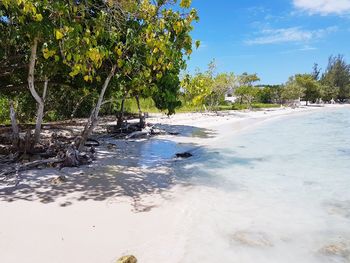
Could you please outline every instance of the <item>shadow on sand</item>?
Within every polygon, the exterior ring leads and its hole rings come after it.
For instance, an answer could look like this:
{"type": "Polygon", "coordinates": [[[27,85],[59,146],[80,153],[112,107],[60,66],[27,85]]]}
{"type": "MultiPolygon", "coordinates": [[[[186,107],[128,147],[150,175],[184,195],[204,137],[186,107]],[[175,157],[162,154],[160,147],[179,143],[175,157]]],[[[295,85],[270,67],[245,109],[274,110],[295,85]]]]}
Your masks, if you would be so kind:
{"type": "MultiPolygon", "coordinates": [[[[153,138],[148,140],[134,141],[122,141],[110,140],[103,145],[113,142],[117,147],[108,150],[104,145],[98,149],[98,159],[93,165],[76,168],[65,168],[60,171],[53,168],[41,170],[33,170],[20,174],[17,186],[9,184],[0,186],[0,201],[14,202],[19,200],[34,201],[45,203],[57,202],[62,206],[68,206],[77,201],[96,200],[94,201],[115,200],[123,197],[132,198],[135,211],[149,211],[153,206],[143,206],[142,200],[146,195],[159,194],[170,189],[177,184],[187,185],[194,182],[216,187],[212,183],[216,175],[210,169],[221,168],[228,164],[249,165],[260,160],[256,159],[244,159],[236,157],[234,151],[201,147],[195,144],[182,144],[170,140],[153,138]],[[193,157],[186,159],[178,159],[174,157],[176,153],[187,151],[192,153],[193,157]],[[56,186],[51,182],[59,175],[64,175],[68,180],[56,186]]],[[[197,130],[186,126],[187,136],[194,136],[189,131],[197,130]]],[[[203,133],[210,132],[203,129],[203,133]]]]}

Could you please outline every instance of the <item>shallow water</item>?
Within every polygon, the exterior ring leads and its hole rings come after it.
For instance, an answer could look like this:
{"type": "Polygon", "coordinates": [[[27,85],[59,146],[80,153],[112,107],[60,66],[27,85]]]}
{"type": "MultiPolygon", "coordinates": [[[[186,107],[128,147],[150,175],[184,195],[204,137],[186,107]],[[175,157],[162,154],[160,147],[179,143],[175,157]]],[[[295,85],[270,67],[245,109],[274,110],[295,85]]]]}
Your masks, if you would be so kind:
{"type": "Polygon", "coordinates": [[[187,230],[182,233],[186,238],[183,258],[179,262],[338,262],[350,262],[350,109],[338,109],[285,118],[268,122],[255,129],[230,137],[216,140],[213,146],[193,159],[192,162],[187,161],[176,172],[177,180],[189,182],[193,185],[184,198],[188,204],[183,220],[187,230]]]}

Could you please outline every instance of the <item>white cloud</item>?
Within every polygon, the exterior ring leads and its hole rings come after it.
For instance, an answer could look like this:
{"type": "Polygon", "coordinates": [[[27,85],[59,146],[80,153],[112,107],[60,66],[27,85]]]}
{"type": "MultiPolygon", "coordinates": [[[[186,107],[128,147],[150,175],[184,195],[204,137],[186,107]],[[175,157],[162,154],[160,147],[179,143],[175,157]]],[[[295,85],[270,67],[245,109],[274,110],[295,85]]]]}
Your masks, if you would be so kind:
{"type": "Polygon", "coordinates": [[[320,14],[324,15],[335,14],[346,14],[350,13],[350,0],[293,0],[293,3],[295,7],[304,11],[306,11],[312,14],[320,14]]]}
{"type": "Polygon", "coordinates": [[[314,30],[304,30],[299,27],[290,27],[292,28],[269,29],[265,29],[260,32],[260,36],[250,40],[246,41],[246,44],[253,45],[273,44],[282,43],[292,42],[297,43],[305,43],[310,42],[314,40],[322,38],[328,34],[337,30],[337,27],[329,27],[324,29],[314,30]]]}
{"type": "Polygon", "coordinates": [[[313,51],[317,50],[317,48],[312,46],[307,45],[300,48],[288,50],[282,51],[281,50],[280,54],[288,54],[298,52],[306,52],[313,51]]]}

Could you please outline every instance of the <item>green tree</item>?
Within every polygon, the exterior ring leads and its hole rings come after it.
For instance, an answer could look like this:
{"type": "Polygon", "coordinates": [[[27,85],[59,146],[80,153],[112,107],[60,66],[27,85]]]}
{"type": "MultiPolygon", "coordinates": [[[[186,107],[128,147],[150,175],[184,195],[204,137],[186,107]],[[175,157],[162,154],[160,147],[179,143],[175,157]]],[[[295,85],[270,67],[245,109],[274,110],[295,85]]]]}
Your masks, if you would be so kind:
{"type": "Polygon", "coordinates": [[[303,97],[306,102],[307,106],[309,101],[314,102],[321,97],[320,89],[319,84],[314,78],[315,77],[309,74],[296,74],[295,79],[296,85],[300,86],[304,91],[303,97]]]}
{"type": "Polygon", "coordinates": [[[318,81],[320,79],[321,69],[320,69],[318,64],[316,63],[314,63],[313,70],[311,74],[314,79],[314,80],[318,81]]]}
{"type": "Polygon", "coordinates": [[[245,73],[241,74],[243,75],[238,76],[238,83],[243,86],[253,86],[254,83],[258,81],[260,81],[260,79],[255,72],[255,74],[249,74],[245,72],[245,73]]]}
{"type": "MultiPolygon", "coordinates": [[[[94,8],[94,1],[80,2],[78,7],[66,15],[55,30],[56,39],[60,42],[61,52],[65,64],[71,68],[70,76],[74,78],[82,77],[85,81],[98,83],[103,79],[99,97],[82,134],[78,148],[83,148],[86,140],[91,134],[97,123],[100,110],[103,104],[108,87],[111,86],[117,89],[123,86],[125,93],[135,96],[137,100],[141,96],[149,96],[160,91],[172,95],[162,97],[170,99],[169,108],[173,107],[173,86],[168,90],[164,90],[165,86],[161,86],[161,79],[169,75],[176,76],[186,65],[184,54],[190,55],[192,51],[192,39],[189,34],[192,29],[192,22],[198,19],[195,9],[186,13],[181,9],[189,7],[190,1],[180,1],[181,10],[170,9],[169,3],[162,1],[155,2],[145,1],[140,2],[130,1],[113,2],[115,1],[102,2],[92,15],[90,10],[94,8]],[[161,87],[158,91],[157,83],[161,87]],[[79,19],[76,18],[79,13],[79,19]]],[[[173,81],[179,90],[179,81],[173,81]]]]}
{"type": "Polygon", "coordinates": [[[249,109],[251,109],[253,101],[255,100],[259,92],[259,88],[252,86],[241,86],[237,88],[236,87],[234,94],[240,99],[241,103],[244,103],[248,105],[249,109]]]}
{"type": "Polygon", "coordinates": [[[213,82],[212,78],[208,74],[199,72],[196,72],[195,76],[186,75],[182,82],[182,85],[184,89],[185,96],[187,101],[190,101],[191,104],[195,106],[205,106],[205,104],[208,98],[212,92],[212,86],[213,82]]]}
{"type": "Polygon", "coordinates": [[[236,96],[240,99],[240,103],[247,103],[250,109],[252,107],[252,103],[256,98],[258,95],[259,89],[254,87],[253,86],[254,83],[261,80],[260,79],[255,72],[255,74],[249,74],[245,72],[241,75],[237,77],[237,81],[239,86],[234,92],[236,96]]]}
{"type": "Polygon", "coordinates": [[[338,90],[337,99],[343,102],[350,97],[350,65],[348,65],[342,55],[332,56],[329,59],[327,68],[321,79],[322,84],[334,89],[334,90],[338,90]]]}
{"type": "Polygon", "coordinates": [[[191,102],[192,105],[197,106],[208,106],[210,110],[216,110],[221,101],[223,103],[226,94],[234,87],[236,79],[233,73],[224,73],[216,74],[216,68],[215,59],[208,64],[208,69],[204,72],[197,71],[195,75],[193,76],[186,75],[182,82],[182,85],[185,91],[185,96],[187,100],[191,102]]]}
{"type": "Polygon", "coordinates": [[[320,84],[320,89],[321,97],[323,101],[329,103],[337,97],[339,93],[339,88],[337,87],[333,87],[328,85],[322,84],[320,84]]]}
{"type": "Polygon", "coordinates": [[[283,87],[282,94],[281,93],[283,100],[288,101],[293,101],[298,100],[305,95],[305,88],[299,85],[297,81],[295,76],[291,77],[289,79],[283,87]]]}
{"type": "MultiPolygon", "coordinates": [[[[51,24],[49,20],[50,11],[49,10],[49,1],[21,0],[3,0],[0,4],[0,14],[7,19],[1,23],[2,30],[4,29],[3,35],[6,35],[10,38],[4,41],[9,47],[6,49],[14,51],[16,55],[21,57],[24,55],[29,58],[26,62],[28,67],[27,78],[27,82],[30,93],[37,103],[37,114],[34,138],[34,144],[39,142],[44,109],[44,103],[48,82],[48,76],[40,76],[44,79],[43,94],[39,95],[35,80],[36,82],[36,69],[39,63],[38,54],[39,45],[49,41],[50,37],[51,24]]],[[[3,58],[7,58],[6,50],[3,54],[3,58]]],[[[46,70],[41,71],[45,72],[46,70]]]]}
{"type": "Polygon", "coordinates": [[[257,100],[262,103],[282,103],[282,95],[281,97],[282,90],[282,86],[280,85],[263,85],[261,86],[257,86],[259,87],[259,91],[257,96],[257,100]]]}
{"type": "Polygon", "coordinates": [[[233,73],[221,73],[217,75],[216,75],[212,82],[211,93],[208,98],[210,108],[212,109],[216,109],[220,103],[224,101],[225,97],[225,95],[229,93],[228,92],[234,88],[235,83],[236,79],[233,73]]]}
{"type": "Polygon", "coordinates": [[[46,98],[50,102],[47,109],[51,118],[53,113],[63,117],[70,116],[69,111],[74,115],[82,104],[85,111],[92,108],[89,104],[95,103],[80,140],[79,149],[95,128],[102,105],[114,99],[127,96],[153,98],[157,107],[172,114],[179,105],[179,94],[180,88],[179,73],[186,68],[186,62],[192,51],[192,40],[190,33],[193,28],[193,22],[198,19],[196,10],[190,8],[191,1],[134,1],[130,0],[110,1],[97,1],[89,0],[83,1],[47,0],[43,1],[27,0],[2,0],[0,4],[0,38],[0,57],[1,61],[0,70],[0,88],[10,95],[18,98],[18,107],[26,118],[34,110],[27,106],[35,100],[38,104],[36,138],[40,135],[40,128],[43,117],[46,89],[50,83],[56,87],[46,98]],[[33,99],[29,99],[24,88],[28,85],[33,99]],[[14,95],[13,87],[20,89],[20,95],[14,95]],[[67,107],[60,109],[63,101],[67,102],[67,107]],[[28,76],[27,81],[23,75],[24,71],[28,76]]]}

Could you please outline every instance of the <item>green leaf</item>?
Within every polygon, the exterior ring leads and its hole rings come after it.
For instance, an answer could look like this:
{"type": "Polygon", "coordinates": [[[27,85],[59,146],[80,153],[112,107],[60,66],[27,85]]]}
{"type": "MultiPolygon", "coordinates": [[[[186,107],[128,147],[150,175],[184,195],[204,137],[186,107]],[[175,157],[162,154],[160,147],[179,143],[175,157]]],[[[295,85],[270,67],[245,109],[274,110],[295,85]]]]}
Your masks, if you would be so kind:
{"type": "Polygon", "coordinates": [[[64,36],[59,30],[55,30],[55,36],[57,40],[59,40],[63,38],[64,36]]]}
{"type": "Polygon", "coordinates": [[[180,5],[180,7],[185,8],[189,8],[191,5],[191,0],[181,0],[180,5]]]}

